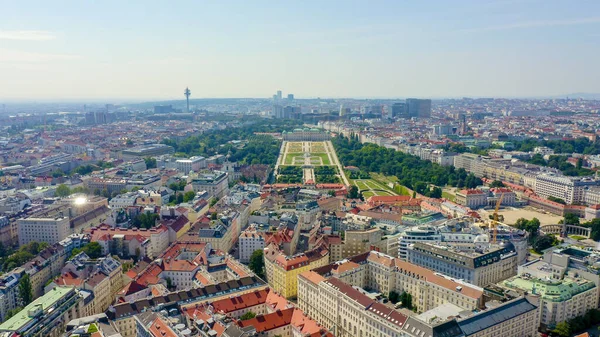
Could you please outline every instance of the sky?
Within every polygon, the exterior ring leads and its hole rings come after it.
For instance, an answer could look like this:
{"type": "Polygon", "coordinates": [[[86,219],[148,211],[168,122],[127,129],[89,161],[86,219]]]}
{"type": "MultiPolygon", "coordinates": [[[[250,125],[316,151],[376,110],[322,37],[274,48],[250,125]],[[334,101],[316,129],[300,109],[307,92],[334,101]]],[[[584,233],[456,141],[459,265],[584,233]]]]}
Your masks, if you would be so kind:
{"type": "Polygon", "coordinates": [[[574,93],[600,93],[600,1],[504,0],[376,1],[331,0],[275,1],[248,0],[194,1],[84,1],[38,0],[20,1],[0,0],[0,100],[153,100],[182,98],[186,86],[191,89],[193,98],[271,97],[278,89],[301,98],[318,97],[396,98],[409,97],[529,97],[563,95],[574,93]]]}

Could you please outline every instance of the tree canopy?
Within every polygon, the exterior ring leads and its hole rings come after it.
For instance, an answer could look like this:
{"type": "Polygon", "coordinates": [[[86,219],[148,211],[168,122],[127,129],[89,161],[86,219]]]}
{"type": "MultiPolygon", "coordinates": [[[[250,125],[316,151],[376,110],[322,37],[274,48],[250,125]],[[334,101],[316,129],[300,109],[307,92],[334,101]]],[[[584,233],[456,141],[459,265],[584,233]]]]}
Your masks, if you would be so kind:
{"type": "Polygon", "coordinates": [[[25,306],[29,304],[33,299],[33,292],[29,274],[25,273],[21,278],[18,285],[18,290],[19,296],[23,302],[25,306]]]}
{"type": "Polygon", "coordinates": [[[427,160],[423,160],[416,156],[373,144],[364,144],[360,142],[357,136],[352,135],[348,137],[341,135],[331,139],[340,160],[346,166],[357,166],[361,171],[370,172],[375,172],[398,177],[400,184],[427,196],[436,195],[441,195],[441,191],[430,187],[430,185],[441,186],[451,185],[461,188],[474,188],[483,184],[482,180],[462,169],[457,169],[453,166],[442,166],[427,160]]]}
{"type": "Polygon", "coordinates": [[[249,263],[249,268],[259,277],[263,279],[264,279],[264,269],[263,250],[259,249],[254,251],[251,255],[249,263]]]}
{"type": "Polygon", "coordinates": [[[239,162],[245,164],[261,164],[274,165],[279,154],[281,142],[270,136],[262,135],[255,135],[255,133],[272,132],[280,132],[298,127],[302,125],[302,121],[288,120],[263,120],[261,119],[243,127],[212,130],[201,134],[192,136],[179,141],[168,139],[163,140],[163,143],[175,147],[175,152],[187,156],[203,156],[207,157],[218,154],[226,155],[230,154],[230,161],[239,162]],[[231,142],[236,140],[244,140],[247,142],[241,147],[237,144],[231,142]]]}

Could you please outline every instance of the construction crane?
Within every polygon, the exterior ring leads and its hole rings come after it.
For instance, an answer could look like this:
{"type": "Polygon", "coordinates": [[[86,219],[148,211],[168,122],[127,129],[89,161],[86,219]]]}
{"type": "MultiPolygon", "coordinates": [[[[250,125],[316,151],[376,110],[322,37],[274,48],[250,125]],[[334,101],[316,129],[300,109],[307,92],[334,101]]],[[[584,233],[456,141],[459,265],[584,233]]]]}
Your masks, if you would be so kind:
{"type": "Polygon", "coordinates": [[[503,197],[503,192],[497,202],[493,215],[493,219],[490,224],[490,228],[494,229],[493,230],[491,243],[496,243],[497,234],[498,216],[498,211],[502,201],[503,197]]]}

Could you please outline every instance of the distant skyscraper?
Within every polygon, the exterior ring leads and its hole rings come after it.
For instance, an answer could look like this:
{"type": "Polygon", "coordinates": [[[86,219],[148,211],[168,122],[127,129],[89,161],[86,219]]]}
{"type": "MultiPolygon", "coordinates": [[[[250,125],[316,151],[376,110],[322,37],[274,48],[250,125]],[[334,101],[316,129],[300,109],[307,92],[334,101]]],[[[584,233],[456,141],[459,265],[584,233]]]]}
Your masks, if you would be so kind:
{"type": "Polygon", "coordinates": [[[294,95],[292,94],[288,94],[287,97],[288,101],[293,101],[294,99],[294,95]]]}
{"type": "Polygon", "coordinates": [[[467,132],[467,128],[466,115],[464,114],[460,114],[459,117],[460,125],[460,129],[459,133],[464,136],[467,132]]]}
{"type": "Polygon", "coordinates": [[[395,117],[404,118],[408,117],[407,108],[406,110],[406,105],[407,104],[398,102],[399,103],[394,103],[392,106],[391,113],[392,117],[395,117]]]}
{"type": "Polygon", "coordinates": [[[279,90],[277,92],[277,99],[280,100],[282,99],[282,92],[283,91],[279,90]]]}
{"type": "Polygon", "coordinates": [[[410,99],[406,99],[406,109],[408,112],[408,116],[412,118],[412,117],[421,118],[427,118],[431,117],[431,99],[416,99],[412,98],[410,99]]]}
{"type": "Polygon", "coordinates": [[[272,108],[272,116],[279,119],[282,118],[283,118],[283,106],[278,104],[274,104],[272,108]]]}
{"type": "Polygon", "coordinates": [[[343,104],[340,105],[339,115],[341,118],[344,114],[344,109],[343,104]]]}
{"type": "Polygon", "coordinates": [[[185,97],[186,95],[186,112],[188,112],[188,114],[190,110],[189,109],[189,97],[191,94],[191,92],[187,86],[184,92],[185,97]]]}

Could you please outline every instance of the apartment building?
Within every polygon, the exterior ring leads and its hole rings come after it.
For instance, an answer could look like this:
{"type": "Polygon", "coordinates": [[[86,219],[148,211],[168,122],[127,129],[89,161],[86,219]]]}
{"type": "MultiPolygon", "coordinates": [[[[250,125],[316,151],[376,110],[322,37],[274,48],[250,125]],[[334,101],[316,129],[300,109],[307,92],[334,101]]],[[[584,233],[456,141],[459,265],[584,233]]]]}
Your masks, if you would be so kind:
{"type": "Polygon", "coordinates": [[[417,242],[408,247],[407,252],[407,261],[412,263],[465,281],[478,286],[484,286],[497,283],[517,274],[517,269],[518,255],[514,246],[512,243],[504,243],[486,248],[476,248],[472,245],[466,250],[461,250],[460,246],[455,248],[448,246],[441,246],[424,242],[417,242]]]}
{"type": "Polygon", "coordinates": [[[319,246],[303,253],[291,256],[287,256],[274,245],[270,245],[264,249],[264,260],[267,280],[271,288],[285,298],[293,298],[297,296],[298,286],[298,275],[303,272],[329,264],[329,251],[324,246],[319,246]]]}
{"type": "Polygon", "coordinates": [[[200,288],[172,292],[165,295],[144,298],[116,304],[108,310],[106,314],[111,322],[124,337],[130,337],[137,336],[136,329],[135,316],[141,313],[151,310],[155,310],[159,307],[163,307],[165,303],[172,303],[175,305],[185,307],[190,306],[201,305],[208,302],[256,291],[265,288],[264,282],[255,277],[244,277],[237,280],[233,280],[200,288]]]}
{"type": "Polygon", "coordinates": [[[192,227],[191,231],[183,237],[195,241],[210,243],[215,249],[217,249],[228,252],[233,248],[240,236],[242,223],[241,214],[238,212],[231,209],[227,209],[220,213],[217,220],[212,220],[207,217],[199,219],[192,227]]]}
{"type": "Polygon", "coordinates": [[[244,231],[240,235],[238,242],[239,252],[239,260],[243,263],[248,263],[253,252],[257,250],[262,250],[265,246],[265,239],[263,235],[257,231],[255,226],[252,225],[244,231]]]}
{"type": "Polygon", "coordinates": [[[370,228],[372,229],[360,230],[346,230],[344,239],[342,247],[342,257],[344,258],[360,254],[365,252],[370,251],[372,246],[375,246],[381,242],[382,234],[382,230],[379,228],[370,228]]]}
{"type": "Polygon", "coordinates": [[[83,304],[82,297],[73,287],[56,287],[51,291],[44,295],[36,299],[15,315],[0,325],[0,333],[4,333],[17,334],[24,337],[37,336],[43,336],[56,337],[61,336],[65,329],[66,323],[75,318],[80,317],[81,308],[83,304]]]}
{"type": "Polygon", "coordinates": [[[42,209],[26,218],[17,220],[19,245],[23,245],[31,242],[46,242],[50,244],[56,243],[66,238],[71,234],[76,233],[80,233],[92,226],[101,224],[109,217],[110,211],[106,198],[98,197],[93,197],[82,196],[58,200],[56,203],[47,208],[42,209]]]}
{"type": "Polygon", "coordinates": [[[16,242],[18,241],[18,228],[17,223],[14,219],[10,220],[9,218],[4,216],[0,216],[0,242],[6,247],[12,246],[16,242]]]}
{"type": "Polygon", "coordinates": [[[391,336],[406,336],[402,331],[402,326],[407,318],[404,314],[379,303],[348,284],[334,277],[326,279],[314,272],[310,271],[300,274],[298,281],[299,285],[298,300],[299,307],[309,316],[321,324],[327,329],[335,331],[336,336],[345,337],[363,336],[368,337],[391,336]]]}
{"type": "Polygon", "coordinates": [[[227,174],[226,172],[215,171],[212,173],[207,173],[201,174],[191,180],[192,187],[195,192],[200,192],[205,191],[208,193],[209,197],[213,197],[219,199],[228,194],[229,190],[229,186],[227,174]]]}
{"type": "Polygon", "coordinates": [[[73,286],[79,289],[87,290],[94,294],[91,314],[99,314],[105,312],[114,301],[118,292],[123,288],[123,276],[121,263],[109,256],[95,260],[90,259],[86,254],[82,252],[67,261],[62,269],[59,277],[45,287],[46,294],[58,286],[73,286]]]}
{"type": "Polygon", "coordinates": [[[35,215],[33,215],[27,218],[17,220],[18,228],[19,245],[24,245],[33,242],[46,242],[51,244],[59,242],[71,234],[70,221],[69,216],[61,213],[56,213],[44,217],[35,215]]]}
{"type": "MultiPolygon", "coordinates": [[[[413,304],[419,312],[424,312],[445,303],[451,303],[465,309],[472,310],[480,308],[483,304],[483,289],[473,285],[401,260],[382,253],[372,251],[343,260],[320,268],[316,268],[311,271],[325,278],[335,277],[344,282],[356,287],[367,288],[387,295],[391,290],[400,293],[405,291],[413,295],[413,304]]],[[[303,274],[299,279],[298,302],[300,307],[307,305],[301,295],[302,290],[300,284],[303,274]]]]}
{"type": "Polygon", "coordinates": [[[88,231],[91,236],[91,240],[97,242],[102,246],[103,254],[114,254],[125,257],[135,256],[139,250],[140,257],[147,256],[151,258],[155,258],[164,252],[169,245],[169,229],[163,225],[159,225],[150,229],[139,229],[133,228],[129,229],[119,228],[114,228],[106,224],[92,228],[88,231]]]}

